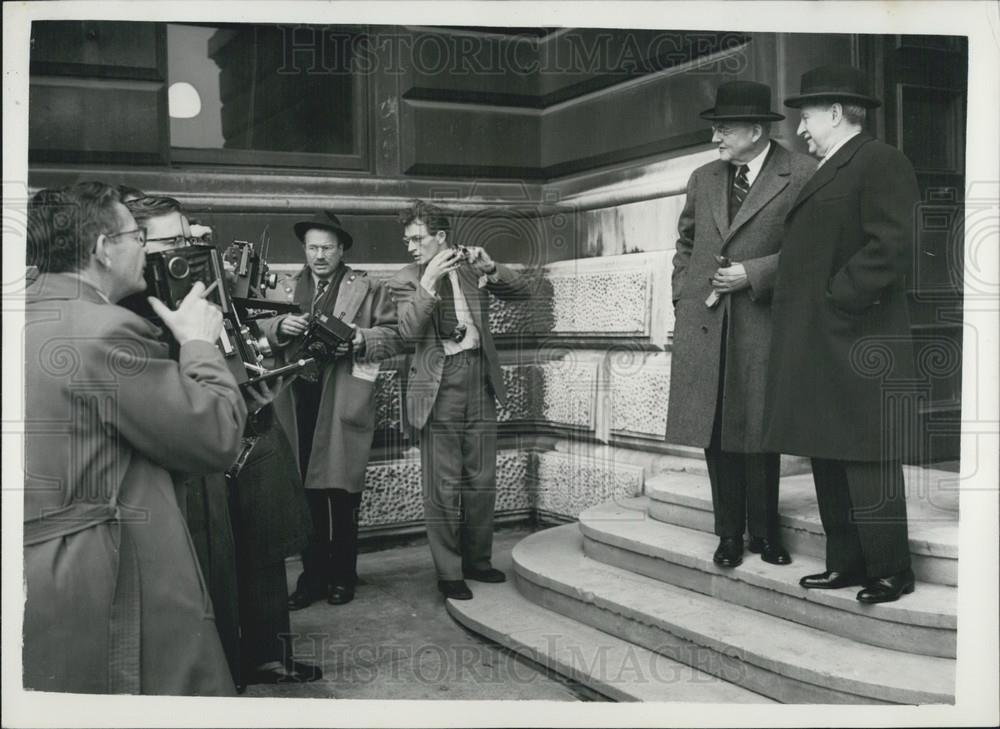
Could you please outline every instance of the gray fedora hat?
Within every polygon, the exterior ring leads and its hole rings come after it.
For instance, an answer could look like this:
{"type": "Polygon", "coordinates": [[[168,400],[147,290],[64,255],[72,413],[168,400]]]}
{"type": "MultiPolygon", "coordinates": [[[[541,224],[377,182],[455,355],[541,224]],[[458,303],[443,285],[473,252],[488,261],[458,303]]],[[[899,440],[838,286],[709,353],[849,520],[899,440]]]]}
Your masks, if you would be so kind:
{"type": "Polygon", "coordinates": [[[701,118],[711,121],[776,121],[783,120],[785,116],[771,110],[771,88],[765,84],[749,81],[733,81],[721,85],[717,88],[715,106],[700,113],[701,118]]]}
{"type": "Polygon", "coordinates": [[[341,224],[337,215],[329,211],[317,211],[310,219],[296,222],[292,227],[299,241],[304,243],[304,236],[309,229],[322,229],[334,232],[337,236],[338,241],[346,251],[353,245],[353,237],[341,224]]]}

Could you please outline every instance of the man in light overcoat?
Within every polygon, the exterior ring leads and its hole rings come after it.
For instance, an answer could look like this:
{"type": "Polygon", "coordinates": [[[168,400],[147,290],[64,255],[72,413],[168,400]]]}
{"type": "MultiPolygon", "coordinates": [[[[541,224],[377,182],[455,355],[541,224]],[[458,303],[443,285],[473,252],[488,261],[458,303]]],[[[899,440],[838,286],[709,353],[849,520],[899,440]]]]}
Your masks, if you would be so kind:
{"type": "Polygon", "coordinates": [[[238,454],[247,413],[245,401],[215,342],[223,325],[221,312],[201,297],[205,286],[199,282],[174,312],[157,302],[151,305],[179,343],[179,361],[173,360],[155,325],[115,303],[146,288],[143,276],[145,234],[108,184],[81,183],[64,191],[40,191],[29,210],[27,260],[41,272],[26,294],[25,364],[26,374],[24,561],[27,596],[24,623],[24,687],[38,690],[80,693],[132,693],[178,695],[230,695],[235,689],[214,622],[212,605],[183,516],[178,508],[171,471],[205,474],[224,470],[238,454]]]}
{"type": "Polygon", "coordinates": [[[289,600],[289,609],[300,610],[323,596],[334,606],[352,601],[355,593],[359,510],[375,426],[375,392],[380,363],[404,350],[396,322],[396,309],[385,286],[343,263],[343,253],[353,245],[353,238],[333,213],[320,212],[293,227],[303,245],[307,263],[297,275],[293,301],[305,312],[300,315],[281,315],[265,321],[261,327],[282,363],[282,353],[294,352],[306,329],[309,316],[324,313],[348,323],[355,331],[350,351],[344,345],[341,356],[324,365],[318,382],[295,380],[291,389],[275,400],[275,412],[290,440],[296,445],[313,527],[311,541],[303,553],[303,572],[289,600]]]}
{"type": "Polygon", "coordinates": [[[744,531],[750,534],[749,549],[771,564],[788,564],[791,558],[781,544],[778,510],[779,453],[766,453],[762,443],[765,378],[771,329],[770,300],[781,247],[782,226],[785,214],[816,166],[808,156],[788,151],[770,138],[770,122],[785,118],[771,110],[771,88],[756,82],[736,81],[718,87],[715,107],[700,114],[713,123],[713,142],[719,146],[720,159],[696,169],[688,182],[686,202],[678,223],[679,236],[673,261],[672,296],[676,311],[666,441],[704,448],[711,484],[716,535],[721,539],[712,559],[725,568],[742,563],[744,531]]]}

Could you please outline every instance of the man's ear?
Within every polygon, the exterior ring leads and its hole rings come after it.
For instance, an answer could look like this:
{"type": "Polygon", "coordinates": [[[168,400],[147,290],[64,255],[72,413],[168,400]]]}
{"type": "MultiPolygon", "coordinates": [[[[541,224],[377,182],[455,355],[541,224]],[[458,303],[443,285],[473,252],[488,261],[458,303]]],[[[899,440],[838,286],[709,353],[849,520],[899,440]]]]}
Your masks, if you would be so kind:
{"type": "Polygon", "coordinates": [[[830,111],[832,118],[832,126],[838,126],[843,119],[843,108],[842,104],[838,102],[834,102],[830,107],[830,111]]]}
{"type": "Polygon", "coordinates": [[[110,266],[110,256],[111,240],[103,233],[98,235],[91,255],[102,265],[106,266],[110,266]]]}
{"type": "Polygon", "coordinates": [[[447,235],[446,231],[440,230],[435,234],[435,236],[440,244],[445,244],[446,242],[447,235]]]}

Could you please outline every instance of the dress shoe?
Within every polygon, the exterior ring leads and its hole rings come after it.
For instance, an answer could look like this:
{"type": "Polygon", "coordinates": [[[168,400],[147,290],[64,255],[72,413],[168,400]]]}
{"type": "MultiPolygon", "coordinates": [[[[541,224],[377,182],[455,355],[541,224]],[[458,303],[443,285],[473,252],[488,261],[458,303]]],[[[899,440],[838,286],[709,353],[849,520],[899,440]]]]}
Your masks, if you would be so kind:
{"type": "Polygon", "coordinates": [[[506,577],[505,573],[495,568],[491,567],[483,570],[475,570],[473,569],[463,570],[463,576],[467,579],[488,583],[502,583],[506,581],[506,577]]]}
{"type": "Polygon", "coordinates": [[[863,589],[857,594],[857,600],[862,603],[871,604],[896,601],[901,595],[912,593],[915,588],[915,578],[911,569],[907,569],[902,572],[890,576],[874,579],[863,589]]]}
{"type": "Polygon", "coordinates": [[[354,598],[355,593],[354,588],[342,585],[334,585],[330,590],[327,598],[327,602],[332,605],[342,605],[351,602],[354,598]]]}
{"type": "Polygon", "coordinates": [[[741,537],[722,537],[716,550],[713,556],[714,563],[722,567],[734,567],[742,564],[743,543],[741,537]]]}
{"type": "Polygon", "coordinates": [[[792,562],[790,555],[782,545],[776,541],[758,537],[751,537],[747,547],[748,551],[752,553],[760,554],[763,561],[773,564],[780,565],[786,565],[792,562]]]}
{"type": "Polygon", "coordinates": [[[315,681],[321,679],[323,674],[319,667],[310,664],[302,663],[292,660],[286,662],[274,661],[262,664],[255,668],[248,682],[252,684],[302,683],[315,681]]]}
{"type": "Polygon", "coordinates": [[[303,609],[307,607],[317,600],[321,599],[321,596],[314,593],[314,592],[302,589],[297,589],[288,597],[287,606],[289,611],[295,611],[303,609]]]}
{"type": "Polygon", "coordinates": [[[828,570],[822,573],[804,576],[799,582],[800,586],[809,589],[839,589],[844,587],[864,585],[866,581],[864,577],[860,575],[828,570]]]}
{"type": "Polygon", "coordinates": [[[468,600],[473,598],[473,594],[467,585],[464,580],[438,580],[438,589],[447,599],[464,600],[468,600]]]}

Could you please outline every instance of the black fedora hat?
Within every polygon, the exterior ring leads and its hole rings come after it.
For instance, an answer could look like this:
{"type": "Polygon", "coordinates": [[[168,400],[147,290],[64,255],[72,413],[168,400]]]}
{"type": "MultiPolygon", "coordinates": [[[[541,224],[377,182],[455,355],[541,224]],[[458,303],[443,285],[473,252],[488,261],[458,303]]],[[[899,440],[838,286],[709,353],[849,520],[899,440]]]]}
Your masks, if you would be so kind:
{"type": "Polygon", "coordinates": [[[337,216],[329,211],[321,211],[315,213],[310,219],[297,222],[293,225],[294,232],[300,241],[304,243],[304,236],[309,229],[322,229],[334,232],[337,236],[338,241],[346,251],[353,245],[353,239],[351,235],[341,224],[337,216]]]}
{"type": "Polygon", "coordinates": [[[781,121],[785,116],[771,110],[771,89],[767,85],[749,81],[735,81],[722,84],[716,89],[716,106],[700,113],[700,117],[707,120],[756,121],[781,121]]]}
{"type": "Polygon", "coordinates": [[[838,101],[847,102],[867,108],[875,108],[881,106],[881,101],[872,95],[868,79],[864,72],[852,66],[832,64],[818,67],[808,71],[801,76],[799,94],[788,98],[783,102],[786,106],[797,108],[814,101],[838,101]]]}

